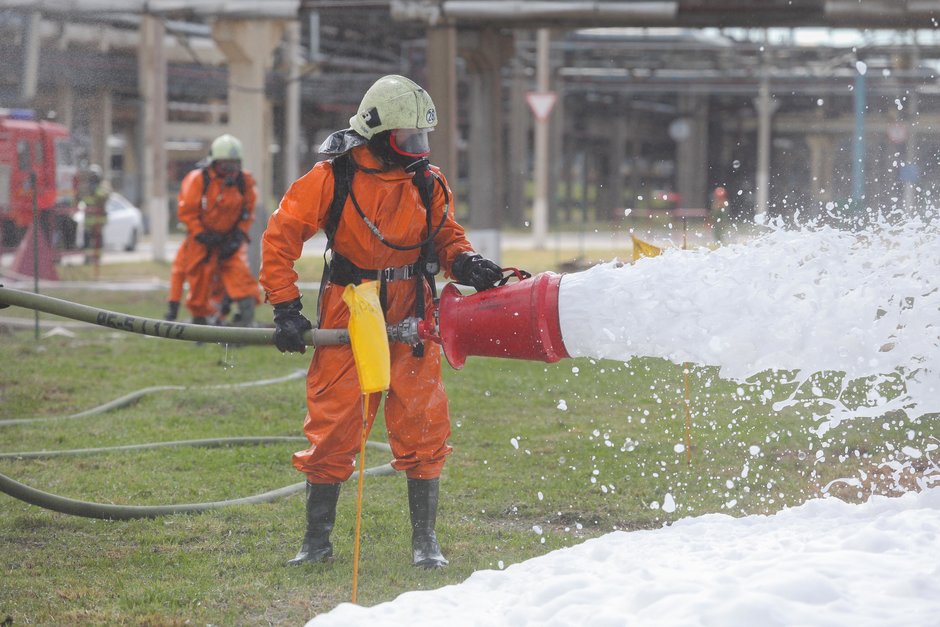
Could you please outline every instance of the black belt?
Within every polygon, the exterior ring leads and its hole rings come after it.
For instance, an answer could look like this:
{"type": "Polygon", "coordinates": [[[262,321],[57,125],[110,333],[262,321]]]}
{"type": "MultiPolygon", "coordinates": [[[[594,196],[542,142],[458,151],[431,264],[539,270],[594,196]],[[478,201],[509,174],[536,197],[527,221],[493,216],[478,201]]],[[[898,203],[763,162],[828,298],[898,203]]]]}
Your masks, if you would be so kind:
{"type": "Polygon", "coordinates": [[[344,257],[334,252],[334,256],[330,264],[330,273],[329,278],[330,282],[343,286],[351,284],[358,285],[364,280],[382,280],[383,283],[410,279],[418,275],[419,271],[419,263],[402,266],[385,268],[380,270],[370,269],[364,269],[357,266],[344,257]]]}

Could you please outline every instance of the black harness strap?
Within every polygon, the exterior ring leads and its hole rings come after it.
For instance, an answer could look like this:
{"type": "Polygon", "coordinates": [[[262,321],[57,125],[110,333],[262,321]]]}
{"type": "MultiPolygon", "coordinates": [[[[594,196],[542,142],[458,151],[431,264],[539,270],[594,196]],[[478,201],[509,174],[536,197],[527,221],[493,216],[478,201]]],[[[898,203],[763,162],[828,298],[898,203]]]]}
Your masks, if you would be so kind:
{"type": "Polygon", "coordinates": [[[321,297],[331,278],[331,270],[332,262],[327,259],[327,255],[332,249],[335,236],[356,168],[356,164],[347,152],[334,158],[329,162],[333,170],[334,185],[333,196],[328,211],[327,220],[323,230],[328,238],[323,257],[324,262],[317,302],[317,327],[320,327],[321,317],[321,297]]]}

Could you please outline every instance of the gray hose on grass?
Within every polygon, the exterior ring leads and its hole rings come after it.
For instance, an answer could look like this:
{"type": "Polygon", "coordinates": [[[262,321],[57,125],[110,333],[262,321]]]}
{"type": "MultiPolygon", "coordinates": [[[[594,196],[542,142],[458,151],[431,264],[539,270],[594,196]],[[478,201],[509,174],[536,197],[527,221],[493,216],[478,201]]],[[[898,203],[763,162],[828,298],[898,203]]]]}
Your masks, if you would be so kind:
{"type": "MultiPolygon", "coordinates": [[[[12,497],[33,505],[61,513],[81,517],[114,520],[128,520],[144,518],[151,518],[182,513],[198,513],[235,505],[267,503],[304,490],[306,481],[252,496],[214,502],[143,506],[106,504],[77,500],[45,492],[21,483],[0,473],[0,491],[12,497]]],[[[390,463],[364,470],[364,476],[386,476],[396,474],[390,463]]],[[[129,448],[150,448],[172,445],[195,445],[193,440],[173,443],[163,443],[136,445],[129,448]]],[[[241,444],[256,440],[260,443],[271,438],[229,438],[241,444]]],[[[390,452],[389,444],[369,441],[366,445],[390,452]]],[[[63,451],[59,454],[77,454],[81,452],[97,452],[103,449],[79,449],[74,451],[63,451]]],[[[19,453],[23,456],[44,455],[55,452],[43,451],[34,453],[19,453]]],[[[357,470],[350,478],[358,478],[357,470]]],[[[114,447],[125,451],[129,447],[114,447]]],[[[209,440],[215,444],[219,441],[209,440]]]]}
{"type": "Polygon", "coordinates": [[[306,376],[306,370],[297,370],[282,377],[229,384],[217,384],[201,386],[154,386],[140,389],[96,407],[70,415],[45,417],[0,420],[0,427],[35,423],[55,420],[80,418],[103,413],[132,404],[147,394],[166,391],[181,391],[199,389],[228,389],[269,385],[302,378],[306,376]]]}
{"type": "Polygon", "coordinates": [[[304,436],[262,436],[260,437],[236,437],[187,440],[107,447],[72,449],[62,450],[0,453],[0,459],[12,459],[16,460],[29,459],[43,459],[64,456],[157,449],[166,447],[191,446],[208,448],[239,445],[256,445],[289,442],[308,442],[304,436]]]}

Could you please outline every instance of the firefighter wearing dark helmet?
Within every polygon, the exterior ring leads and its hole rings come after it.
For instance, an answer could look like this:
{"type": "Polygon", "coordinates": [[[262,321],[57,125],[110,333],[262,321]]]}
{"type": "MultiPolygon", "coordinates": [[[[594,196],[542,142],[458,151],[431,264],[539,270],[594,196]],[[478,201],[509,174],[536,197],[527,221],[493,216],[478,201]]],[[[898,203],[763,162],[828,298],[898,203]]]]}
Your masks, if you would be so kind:
{"type": "MultiPolygon", "coordinates": [[[[480,290],[491,288],[503,276],[499,266],[475,253],[453,214],[454,198],[441,171],[428,163],[428,134],[437,123],[435,106],[427,92],[406,77],[391,75],[377,80],[365,94],[349,128],[332,134],[319,150],[331,159],[319,162],[291,186],[270,219],[262,241],[261,283],[275,312],[275,340],[278,350],[304,352],[303,332],[313,326],[304,315],[294,264],[305,242],[319,231],[326,231],[333,254],[319,304],[319,328],[347,328],[349,313],[341,295],[345,285],[377,280],[387,324],[396,324],[431,305],[433,274],[438,266],[451,278],[480,290]]],[[[440,374],[440,348],[430,342],[421,349],[400,343],[391,344],[391,384],[385,398],[385,416],[395,469],[406,473],[412,532],[412,559],[415,566],[437,569],[447,564],[436,537],[435,524],[439,495],[439,478],[447,455],[451,454],[448,404],[440,374]]],[[[351,476],[363,429],[361,394],[350,346],[322,346],[314,352],[307,380],[307,413],[303,427],[311,447],[293,454],[293,465],[307,476],[306,529],[300,551],[290,564],[330,560],[334,551],[330,539],[341,484],[351,476]]],[[[371,428],[381,399],[373,393],[370,397],[367,429],[371,428]]]]}

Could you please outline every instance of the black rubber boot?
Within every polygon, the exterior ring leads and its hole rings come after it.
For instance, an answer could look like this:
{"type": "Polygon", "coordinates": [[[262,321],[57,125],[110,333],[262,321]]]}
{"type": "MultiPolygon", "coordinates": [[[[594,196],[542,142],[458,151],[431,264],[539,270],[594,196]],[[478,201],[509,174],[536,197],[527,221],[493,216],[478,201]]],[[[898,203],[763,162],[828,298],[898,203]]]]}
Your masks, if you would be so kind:
{"type": "Polygon", "coordinates": [[[164,316],[164,320],[169,321],[176,321],[178,314],[180,305],[180,301],[168,301],[167,306],[167,310],[164,316]]]}
{"type": "Polygon", "coordinates": [[[340,490],[340,484],[312,484],[308,482],[306,486],[306,519],[307,525],[301,548],[295,557],[286,564],[295,565],[328,561],[332,558],[333,548],[329,538],[333,528],[335,520],[337,503],[340,490]]]}
{"type": "Polygon", "coordinates": [[[255,300],[253,297],[248,297],[237,300],[239,311],[238,320],[237,325],[244,327],[252,327],[254,324],[255,300]]]}
{"type": "Polygon", "coordinates": [[[439,499],[439,479],[424,480],[408,478],[407,482],[412,531],[413,566],[429,569],[442,568],[449,563],[443,556],[435,534],[436,515],[439,499]]]}
{"type": "Polygon", "coordinates": [[[194,318],[193,316],[191,323],[195,325],[207,325],[208,323],[207,317],[203,316],[195,316],[194,318]]]}

